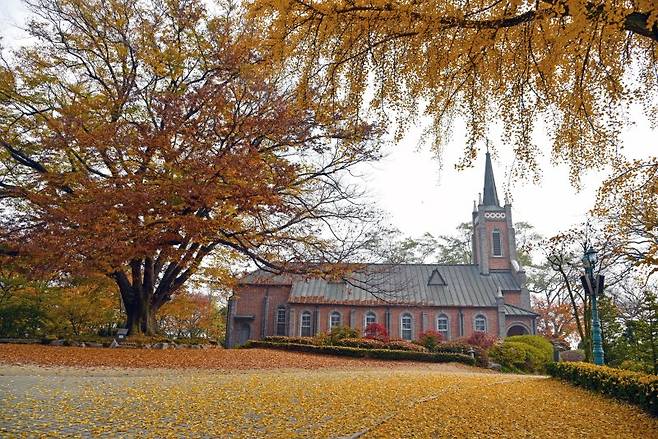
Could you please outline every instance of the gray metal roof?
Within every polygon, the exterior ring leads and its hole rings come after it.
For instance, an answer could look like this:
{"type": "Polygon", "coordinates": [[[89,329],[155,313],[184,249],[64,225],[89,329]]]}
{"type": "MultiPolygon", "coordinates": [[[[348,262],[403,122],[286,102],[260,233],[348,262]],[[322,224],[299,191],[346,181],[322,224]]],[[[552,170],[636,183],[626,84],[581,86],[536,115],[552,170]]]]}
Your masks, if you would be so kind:
{"type": "Polygon", "coordinates": [[[506,316],[527,316],[534,317],[538,315],[538,314],[534,312],[514,305],[506,304],[505,305],[505,312],[506,316]]]}
{"type": "Polygon", "coordinates": [[[292,286],[289,298],[290,303],[324,303],[347,304],[388,304],[440,306],[468,306],[487,307],[496,306],[496,296],[498,289],[505,291],[518,291],[520,287],[509,271],[492,272],[488,275],[481,275],[477,265],[458,265],[412,264],[390,265],[371,264],[360,270],[352,273],[346,282],[332,282],[318,278],[310,278],[297,275],[270,275],[272,280],[266,280],[269,276],[264,272],[256,272],[242,279],[241,283],[278,284],[288,284],[292,286]],[[429,284],[434,270],[438,271],[446,285],[429,284]]]}

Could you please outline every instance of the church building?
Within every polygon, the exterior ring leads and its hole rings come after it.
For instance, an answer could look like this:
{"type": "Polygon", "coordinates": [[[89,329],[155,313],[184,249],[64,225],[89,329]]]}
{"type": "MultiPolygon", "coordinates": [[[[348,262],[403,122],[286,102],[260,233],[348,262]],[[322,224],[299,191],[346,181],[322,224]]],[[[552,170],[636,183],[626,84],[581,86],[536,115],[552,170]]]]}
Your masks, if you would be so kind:
{"type": "Polygon", "coordinates": [[[498,198],[490,155],[487,151],[486,159],[483,196],[472,214],[472,264],[370,264],[354,275],[355,282],[331,281],[298,275],[274,274],[259,269],[242,278],[228,304],[226,341],[228,347],[238,346],[249,340],[275,335],[292,336],[312,336],[339,326],[349,326],[362,332],[369,323],[382,323],[391,337],[414,341],[422,332],[432,329],[442,333],[445,340],[468,337],[478,330],[501,338],[513,335],[534,334],[536,314],[531,310],[529,293],[525,286],[525,272],[517,261],[515,237],[510,203],[501,206],[498,198]],[[373,284],[379,293],[373,293],[373,284]]]}

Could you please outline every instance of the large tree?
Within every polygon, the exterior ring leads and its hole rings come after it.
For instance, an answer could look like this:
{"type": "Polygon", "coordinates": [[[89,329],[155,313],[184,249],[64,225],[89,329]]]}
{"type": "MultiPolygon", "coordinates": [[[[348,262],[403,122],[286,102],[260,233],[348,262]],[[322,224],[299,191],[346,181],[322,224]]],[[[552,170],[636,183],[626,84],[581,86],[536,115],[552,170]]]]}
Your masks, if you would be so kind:
{"type": "Polygon", "coordinates": [[[515,172],[537,171],[537,149],[532,136],[538,121],[547,129],[553,143],[553,157],[571,164],[571,179],[576,183],[583,168],[603,166],[613,162],[619,151],[619,135],[628,122],[626,112],[631,103],[643,105],[647,117],[654,118],[658,76],[655,69],[658,44],[657,3],[653,0],[321,0],[250,0],[251,13],[268,30],[277,54],[298,73],[300,89],[321,87],[326,97],[325,105],[349,103],[355,115],[368,106],[385,119],[398,119],[399,135],[424,113],[433,119],[433,138],[439,146],[450,137],[450,127],[456,116],[465,119],[469,135],[463,163],[468,164],[476,157],[479,142],[488,136],[488,129],[493,121],[503,122],[505,142],[513,148],[517,159],[515,172]]]}
{"type": "Polygon", "coordinates": [[[35,19],[26,27],[34,43],[2,58],[0,74],[0,248],[5,256],[28,257],[35,267],[72,273],[101,272],[112,278],[121,292],[130,332],[154,333],[157,309],[173,298],[211,254],[225,273],[237,258],[243,257],[271,270],[300,269],[299,261],[319,263],[347,261],[359,249],[371,221],[377,221],[359,201],[353,181],[343,177],[354,165],[377,158],[377,143],[365,141],[374,133],[371,126],[334,106],[325,110],[314,104],[315,93],[297,94],[258,44],[263,38],[230,7],[207,13],[201,0],[27,0],[35,19]]]}

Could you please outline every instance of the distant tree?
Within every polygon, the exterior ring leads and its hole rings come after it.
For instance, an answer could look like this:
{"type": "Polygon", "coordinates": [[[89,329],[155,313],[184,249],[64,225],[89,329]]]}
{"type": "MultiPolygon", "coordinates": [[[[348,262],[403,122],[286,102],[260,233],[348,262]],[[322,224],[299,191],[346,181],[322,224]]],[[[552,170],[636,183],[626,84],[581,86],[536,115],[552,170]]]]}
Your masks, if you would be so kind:
{"type": "Polygon", "coordinates": [[[557,276],[551,280],[557,283],[556,288],[566,299],[571,308],[571,313],[574,318],[577,332],[587,359],[589,362],[592,354],[591,335],[591,297],[583,289],[580,277],[585,274],[581,259],[586,249],[592,246],[598,251],[598,261],[595,268],[595,274],[605,274],[606,291],[619,283],[631,273],[634,267],[625,258],[614,251],[618,244],[617,237],[607,233],[599,227],[591,224],[586,224],[581,226],[575,227],[566,232],[557,235],[545,241],[542,246],[547,263],[557,276]]]}
{"type": "Polygon", "coordinates": [[[158,325],[161,332],[174,338],[205,338],[216,341],[224,338],[225,329],[225,316],[217,302],[214,298],[206,294],[183,292],[175,300],[168,303],[163,307],[158,317],[158,325]]]}

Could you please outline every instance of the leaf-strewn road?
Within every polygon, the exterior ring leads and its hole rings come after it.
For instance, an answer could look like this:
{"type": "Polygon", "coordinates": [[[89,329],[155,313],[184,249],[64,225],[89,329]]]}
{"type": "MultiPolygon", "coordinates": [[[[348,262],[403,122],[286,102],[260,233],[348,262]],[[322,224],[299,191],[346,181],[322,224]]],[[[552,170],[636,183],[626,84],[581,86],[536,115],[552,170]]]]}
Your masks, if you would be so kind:
{"type": "MultiPolygon", "coordinates": [[[[527,437],[658,437],[658,421],[638,409],[546,378],[511,375],[471,373],[468,369],[451,366],[413,366],[393,368],[350,366],[347,361],[342,368],[253,370],[236,372],[200,370],[185,370],[16,366],[0,366],[0,436],[77,435],[93,436],[208,437],[384,437],[527,437]]],[[[232,351],[248,358],[255,351],[232,351]]]]}

